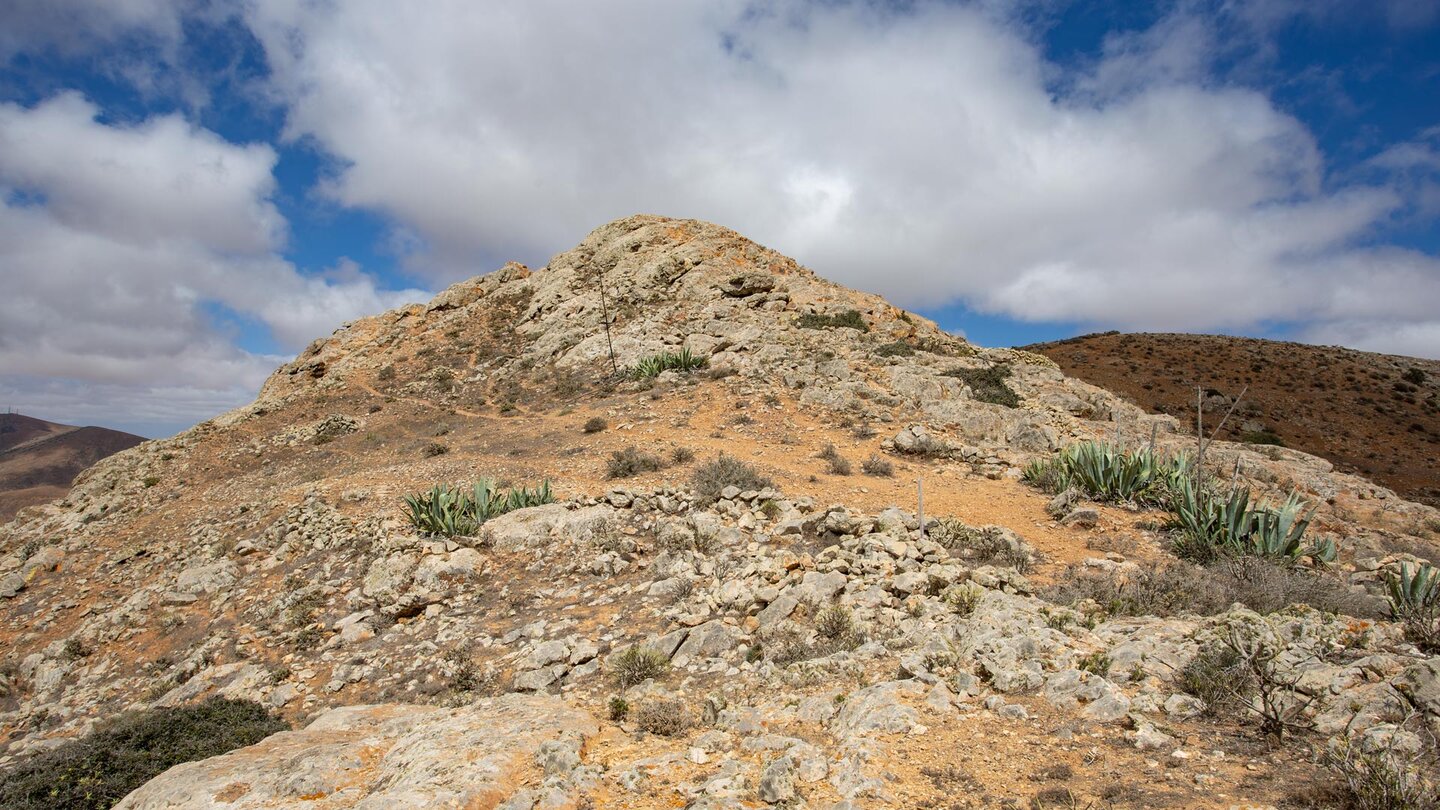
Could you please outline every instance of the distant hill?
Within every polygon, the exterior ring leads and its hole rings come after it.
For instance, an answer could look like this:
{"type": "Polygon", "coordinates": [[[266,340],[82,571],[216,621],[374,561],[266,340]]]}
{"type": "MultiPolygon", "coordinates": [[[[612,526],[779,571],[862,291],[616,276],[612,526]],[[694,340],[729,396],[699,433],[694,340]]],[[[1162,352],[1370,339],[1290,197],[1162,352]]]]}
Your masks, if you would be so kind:
{"type": "Polygon", "coordinates": [[[1327,458],[1343,470],[1363,474],[1412,499],[1440,506],[1440,362],[1332,347],[1223,336],[1110,332],[1025,347],[1053,359],[1065,373],[1122,394],[1144,408],[1175,415],[1186,425],[1194,425],[1198,386],[1208,389],[1207,424],[1214,426],[1230,401],[1248,387],[1240,404],[1220,435],[1223,439],[1282,444],[1327,458]]]}
{"type": "Polygon", "coordinates": [[[78,473],[101,459],[145,441],[144,437],[95,426],[78,427],[49,422],[20,414],[0,414],[0,521],[8,520],[22,507],[63,497],[78,473]]]}

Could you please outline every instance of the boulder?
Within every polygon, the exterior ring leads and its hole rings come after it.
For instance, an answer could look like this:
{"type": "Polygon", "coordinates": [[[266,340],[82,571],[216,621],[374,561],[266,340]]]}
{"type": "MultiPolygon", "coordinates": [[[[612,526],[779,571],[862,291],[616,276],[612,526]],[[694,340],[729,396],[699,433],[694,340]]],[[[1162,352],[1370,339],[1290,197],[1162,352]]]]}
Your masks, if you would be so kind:
{"type": "Polygon", "coordinates": [[[252,810],[295,807],[415,809],[441,807],[495,807],[521,791],[527,782],[540,782],[542,753],[548,742],[589,739],[599,728],[591,716],[551,696],[508,695],[459,708],[408,705],[370,705],[331,709],[302,730],[278,733],[254,745],[219,756],[176,766],[137,789],[115,806],[119,810],[158,810],[182,807],[198,810],[252,810]]]}

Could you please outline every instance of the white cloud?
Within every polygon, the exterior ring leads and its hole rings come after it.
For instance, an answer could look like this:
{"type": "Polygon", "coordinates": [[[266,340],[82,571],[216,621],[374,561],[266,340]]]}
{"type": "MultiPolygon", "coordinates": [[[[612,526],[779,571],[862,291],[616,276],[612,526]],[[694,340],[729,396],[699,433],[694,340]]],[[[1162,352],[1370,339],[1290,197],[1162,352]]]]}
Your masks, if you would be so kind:
{"type": "Polygon", "coordinates": [[[276,254],[284,239],[284,220],[268,199],[273,190],[274,151],[267,145],[236,145],[169,115],[125,127],[100,124],[96,107],[77,95],[63,94],[31,108],[0,104],[0,273],[5,289],[0,298],[0,386],[12,407],[50,419],[76,419],[74,402],[103,391],[112,423],[184,425],[251,399],[259,384],[282,358],[243,351],[211,322],[206,306],[218,305],[260,322],[291,351],[349,319],[426,295],[420,291],[385,292],[356,268],[331,278],[306,277],[276,254]]]}
{"type": "Polygon", "coordinates": [[[450,280],[506,258],[538,262],[604,221],[638,211],[705,218],[736,228],[837,280],[874,290],[912,307],[962,299],[979,308],[1020,318],[1078,320],[1122,328],[1191,329],[1241,328],[1272,321],[1384,323],[1418,306],[1440,313],[1440,262],[1418,253],[1395,257],[1357,245],[1403,205],[1395,190],[1379,185],[1327,190],[1325,162],[1308,131],[1259,92],[1205,84],[1211,31],[1181,14],[1140,35],[1114,38],[1090,73],[1056,91],[1053,68],[1012,21],[971,8],[929,2],[902,13],[861,4],[629,3],[581,6],[557,1],[507,5],[437,2],[423,15],[377,0],[307,5],[258,0],[248,19],[270,57],[273,93],[287,105],[289,137],[312,136],[346,165],[324,191],[343,204],[383,211],[428,248],[414,263],[437,279],[450,280]]]}
{"type": "Polygon", "coordinates": [[[204,5],[196,0],[5,0],[4,24],[0,26],[0,61],[20,51],[32,52],[49,49],[68,55],[88,53],[129,36],[141,36],[172,47],[181,40],[183,17],[204,5]]]}

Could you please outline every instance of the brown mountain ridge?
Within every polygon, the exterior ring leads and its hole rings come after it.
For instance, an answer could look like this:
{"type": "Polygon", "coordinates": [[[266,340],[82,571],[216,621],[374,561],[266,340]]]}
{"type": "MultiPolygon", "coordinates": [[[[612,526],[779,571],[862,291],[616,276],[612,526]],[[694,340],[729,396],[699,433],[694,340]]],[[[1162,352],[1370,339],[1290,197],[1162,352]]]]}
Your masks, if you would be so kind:
{"type": "Polygon", "coordinates": [[[1203,389],[1208,432],[1239,397],[1240,401],[1219,435],[1227,440],[1263,444],[1280,444],[1326,458],[1342,469],[1371,478],[1414,500],[1440,506],[1440,362],[1336,347],[1211,335],[1106,332],[1024,347],[1054,360],[1065,373],[1120,394],[1145,409],[1178,417],[1182,428],[1194,429],[1198,388],[1203,389]]]}
{"type": "Polygon", "coordinates": [[[101,459],[146,441],[141,436],[96,426],[78,427],[51,422],[17,413],[0,414],[0,522],[10,519],[23,507],[46,502],[63,496],[79,473],[101,459]]]}

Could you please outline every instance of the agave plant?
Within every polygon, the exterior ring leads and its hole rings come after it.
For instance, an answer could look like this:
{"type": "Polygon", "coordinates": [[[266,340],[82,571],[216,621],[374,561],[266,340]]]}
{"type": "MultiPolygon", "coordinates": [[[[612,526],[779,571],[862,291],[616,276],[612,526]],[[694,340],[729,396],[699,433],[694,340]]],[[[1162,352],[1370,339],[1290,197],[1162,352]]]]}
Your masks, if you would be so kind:
{"type": "Polygon", "coordinates": [[[641,358],[631,370],[631,375],[638,379],[650,379],[665,371],[673,370],[687,373],[707,366],[707,359],[693,354],[689,348],[683,348],[678,352],[666,352],[641,358]]]}
{"type": "Polygon", "coordinates": [[[1303,540],[1315,510],[1293,492],[1277,507],[1252,505],[1250,489],[1235,486],[1223,494],[1189,476],[1173,483],[1168,504],[1173,514],[1171,525],[1180,532],[1176,550],[1182,556],[1201,562],[1208,562],[1223,553],[1294,561],[1305,555],[1324,563],[1336,560],[1337,550],[1332,539],[1306,545],[1303,540]]]}
{"type": "Polygon", "coordinates": [[[524,487],[507,491],[498,490],[491,479],[479,479],[467,490],[459,486],[437,485],[427,492],[403,497],[407,517],[416,529],[423,534],[449,536],[473,536],[484,522],[510,511],[553,502],[553,495],[548,480],[533,490],[524,487]]]}
{"type": "Polygon", "coordinates": [[[1237,550],[1244,554],[1272,558],[1297,559],[1302,556],[1309,556],[1321,562],[1333,562],[1338,554],[1333,541],[1328,539],[1322,543],[1307,545],[1302,543],[1304,534],[1314,515],[1315,509],[1300,498],[1297,493],[1292,492],[1278,507],[1255,509],[1245,516],[1245,533],[1232,536],[1232,543],[1238,544],[1237,550]]]}
{"type": "Polygon", "coordinates": [[[1406,635],[1420,647],[1430,651],[1440,651],[1440,570],[1427,562],[1412,570],[1408,564],[1402,564],[1399,573],[1387,575],[1387,587],[1392,615],[1404,624],[1406,635]]]}
{"type": "MultiPolygon", "coordinates": [[[[1180,462],[1175,459],[1159,457],[1149,449],[1127,451],[1109,443],[1088,441],[1075,444],[1062,451],[1056,461],[1067,484],[1081,489],[1088,497],[1099,500],[1146,502],[1158,502],[1163,499],[1165,482],[1180,462]]],[[[1036,469],[1037,474],[1044,470],[1036,469]]]]}
{"type": "Polygon", "coordinates": [[[1409,564],[1401,563],[1399,574],[1393,573],[1387,576],[1387,589],[1393,612],[1397,615],[1402,611],[1425,607],[1440,602],[1440,570],[1426,562],[1413,569],[1409,564]]]}
{"type": "Polygon", "coordinates": [[[407,508],[407,516],[418,531],[425,534],[452,536],[469,536],[479,527],[468,499],[462,490],[444,485],[436,485],[429,491],[415,495],[405,496],[403,500],[407,508]]]}

